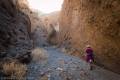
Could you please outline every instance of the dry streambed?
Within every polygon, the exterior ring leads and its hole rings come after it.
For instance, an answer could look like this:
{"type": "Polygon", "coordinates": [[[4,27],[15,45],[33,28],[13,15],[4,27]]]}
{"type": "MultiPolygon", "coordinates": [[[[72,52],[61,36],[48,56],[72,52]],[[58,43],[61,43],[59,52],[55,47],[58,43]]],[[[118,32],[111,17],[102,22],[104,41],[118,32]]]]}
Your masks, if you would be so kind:
{"type": "Polygon", "coordinates": [[[33,60],[28,66],[28,72],[27,79],[30,80],[118,80],[120,79],[120,75],[114,73],[103,69],[96,66],[95,67],[93,71],[90,71],[89,69],[89,65],[87,63],[80,59],[76,57],[69,55],[65,54],[58,49],[52,47],[48,47],[43,49],[39,48],[38,48],[34,50],[33,51],[32,56],[33,54],[33,60]]]}

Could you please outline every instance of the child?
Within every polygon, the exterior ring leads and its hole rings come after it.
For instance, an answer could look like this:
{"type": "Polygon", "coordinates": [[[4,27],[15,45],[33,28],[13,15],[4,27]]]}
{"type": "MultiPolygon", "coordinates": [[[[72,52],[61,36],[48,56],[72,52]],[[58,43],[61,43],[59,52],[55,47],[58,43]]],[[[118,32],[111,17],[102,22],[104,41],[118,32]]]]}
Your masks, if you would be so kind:
{"type": "Polygon", "coordinates": [[[94,60],[93,51],[91,47],[89,46],[91,45],[87,45],[86,48],[85,53],[86,51],[86,57],[85,55],[86,59],[86,63],[87,61],[90,65],[90,70],[92,70],[93,66],[92,68],[92,64],[94,60]]]}

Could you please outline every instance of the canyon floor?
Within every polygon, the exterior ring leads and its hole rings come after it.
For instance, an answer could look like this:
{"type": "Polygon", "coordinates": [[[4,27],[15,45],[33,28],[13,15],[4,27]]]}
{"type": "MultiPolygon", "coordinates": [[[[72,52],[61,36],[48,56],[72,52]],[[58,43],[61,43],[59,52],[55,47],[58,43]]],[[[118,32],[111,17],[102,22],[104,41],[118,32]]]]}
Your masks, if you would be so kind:
{"type": "Polygon", "coordinates": [[[42,48],[46,51],[47,51],[48,58],[45,60],[32,61],[28,66],[28,72],[27,79],[30,80],[120,80],[120,75],[117,74],[107,70],[101,68],[95,65],[94,64],[94,68],[91,72],[89,69],[89,65],[83,60],[77,57],[66,54],[59,49],[55,47],[46,47],[42,48]]]}

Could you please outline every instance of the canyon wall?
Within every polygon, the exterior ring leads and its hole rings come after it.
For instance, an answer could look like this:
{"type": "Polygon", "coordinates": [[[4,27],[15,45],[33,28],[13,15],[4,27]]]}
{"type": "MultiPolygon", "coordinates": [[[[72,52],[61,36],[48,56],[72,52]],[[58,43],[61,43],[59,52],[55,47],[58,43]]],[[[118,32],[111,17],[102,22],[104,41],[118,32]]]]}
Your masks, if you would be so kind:
{"type": "Polygon", "coordinates": [[[60,19],[60,37],[59,42],[67,48],[74,49],[73,55],[76,54],[79,56],[81,56],[84,54],[85,46],[89,44],[90,44],[94,51],[95,57],[95,63],[103,67],[118,73],[120,73],[120,41],[120,1],[118,0],[64,0],[64,2],[62,8],[60,19]]]}
{"type": "Polygon", "coordinates": [[[32,47],[31,38],[30,40],[31,25],[29,17],[26,13],[21,10],[26,9],[28,9],[27,5],[24,4],[24,6],[22,5],[22,1],[25,2],[27,2],[27,0],[1,0],[0,3],[0,59],[7,58],[5,57],[10,58],[16,58],[20,60],[20,61],[24,61],[24,59],[26,63],[27,61],[30,57],[30,51],[32,47]]]}
{"type": "Polygon", "coordinates": [[[42,16],[40,16],[41,22],[42,20],[43,25],[47,31],[47,42],[53,45],[57,44],[58,39],[59,25],[59,13],[61,12],[58,11],[53,12],[48,14],[46,14],[42,16]]]}
{"type": "Polygon", "coordinates": [[[42,47],[46,45],[47,45],[47,39],[46,41],[47,37],[46,39],[47,32],[41,19],[40,18],[39,14],[41,13],[37,12],[32,12],[32,14],[30,14],[31,26],[32,24],[31,30],[33,42],[34,43],[34,47],[42,47]]]}

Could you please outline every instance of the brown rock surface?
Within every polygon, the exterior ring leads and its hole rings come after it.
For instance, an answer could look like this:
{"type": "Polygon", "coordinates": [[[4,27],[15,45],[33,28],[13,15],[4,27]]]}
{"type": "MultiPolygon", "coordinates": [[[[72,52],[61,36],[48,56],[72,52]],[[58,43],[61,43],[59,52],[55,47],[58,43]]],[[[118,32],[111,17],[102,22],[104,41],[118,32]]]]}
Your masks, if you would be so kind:
{"type": "MultiPolygon", "coordinates": [[[[62,9],[60,20],[60,45],[61,43],[63,44],[68,46],[66,47],[71,47],[83,52],[86,45],[89,44],[93,47],[95,56],[96,60],[95,58],[96,63],[109,69],[116,72],[120,73],[120,41],[120,1],[118,0],[64,0],[64,3],[62,9]]],[[[84,54],[79,54],[82,55],[84,54]]]]}
{"type": "Polygon", "coordinates": [[[57,37],[56,39],[57,36],[56,35],[59,30],[59,25],[58,20],[59,16],[59,12],[53,12],[48,14],[44,14],[41,12],[37,10],[32,9],[32,12],[30,13],[28,13],[30,17],[32,28],[31,26],[32,36],[35,48],[36,46],[41,47],[39,46],[43,47],[41,46],[47,46],[49,42],[50,43],[55,44],[57,40],[56,41],[57,37]]]}
{"type": "Polygon", "coordinates": [[[57,11],[55,12],[54,12],[44,15],[40,17],[43,24],[47,31],[48,35],[47,34],[48,38],[47,39],[50,44],[57,44],[58,39],[57,41],[58,37],[57,37],[59,30],[59,13],[61,12],[57,11]]]}
{"type": "Polygon", "coordinates": [[[21,5],[19,1],[26,1],[24,0],[1,0],[0,3],[0,56],[1,58],[5,57],[9,57],[20,58],[18,59],[23,60],[23,55],[25,55],[25,59],[26,58],[30,57],[30,55],[29,51],[32,47],[32,44],[30,38],[30,32],[31,26],[30,21],[28,15],[27,15],[21,10],[26,7],[20,7],[22,6],[21,5]],[[28,55],[26,57],[25,53],[26,54],[28,55]]]}
{"type": "Polygon", "coordinates": [[[40,16],[41,12],[40,14],[38,10],[33,10],[32,8],[31,12],[28,13],[29,17],[30,17],[31,25],[31,33],[32,35],[31,36],[33,40],[34,46],[34,47],[38,47],[46,45],[46,34],[47,32],[42,22],[42,19],[41,21],[39,14],[40,16]]]}

